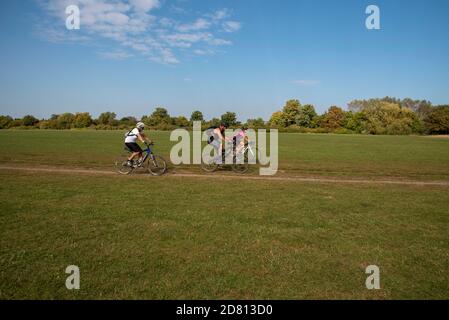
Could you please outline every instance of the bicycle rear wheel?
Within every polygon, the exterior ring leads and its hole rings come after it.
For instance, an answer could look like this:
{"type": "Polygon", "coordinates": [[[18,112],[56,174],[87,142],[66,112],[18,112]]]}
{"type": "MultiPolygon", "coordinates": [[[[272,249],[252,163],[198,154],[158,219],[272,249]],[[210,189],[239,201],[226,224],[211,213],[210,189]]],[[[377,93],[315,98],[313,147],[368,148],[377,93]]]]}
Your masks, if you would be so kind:
{"type": "Polygon", "coordinates": [[[115,167],[117,172],[121,174],[127,175],[131,173],[134,169],[134,167],[130,166],[129,167],[127,163],[129,155],[130,154],[122,154],[122,155],[118,157],[115,161],[115,167]]]}
{"type": "Polygon", "coordinates": [[[211,158],[203,161],[201,165],[202,170],[206,171],[207,172],[213,172],[217,170],[218,166],[218,164],[216,164],[214,159],[212,158],[211,158]]]}
{"type": "Polygon", "coordinates": [[[166,171],[167,170],[167,166],[166,162],[161,156],[155,155],[150,155],[149,159],[148,160],[148,170],[152,175],[157,176],[163,175],[166,171]]]}

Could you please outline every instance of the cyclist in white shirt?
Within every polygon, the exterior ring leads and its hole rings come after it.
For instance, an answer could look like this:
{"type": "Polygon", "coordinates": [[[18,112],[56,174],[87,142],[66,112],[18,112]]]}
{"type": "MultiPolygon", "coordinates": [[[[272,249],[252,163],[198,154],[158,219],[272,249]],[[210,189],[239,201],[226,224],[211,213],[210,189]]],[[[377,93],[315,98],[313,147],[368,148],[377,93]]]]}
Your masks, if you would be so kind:
{"type": "Polygon", "coordinates": [[[129,166],[133,166],[133,160],[137,155],[141,160],[143,151],[141,148],[137,143],[137,139],[138,139],[143,143],[151,143],[151,139],[150,141],[147,136],[143,133],[143,131],[145,127],[144,123],[140,122],[138,122],[135,128],[128,132],[125,137],[125,144],[126,146],[132,153],[128,159],[127,165],[129,166]]]}

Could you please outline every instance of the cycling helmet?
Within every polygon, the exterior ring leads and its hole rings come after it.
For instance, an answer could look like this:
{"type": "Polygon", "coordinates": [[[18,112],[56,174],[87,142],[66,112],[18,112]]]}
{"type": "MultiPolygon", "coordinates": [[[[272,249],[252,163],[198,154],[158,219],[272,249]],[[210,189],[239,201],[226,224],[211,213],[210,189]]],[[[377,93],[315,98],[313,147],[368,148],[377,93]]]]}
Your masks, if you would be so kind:
{"type": "Polygon", "coordinates": [[[141,130],[143,130],[145,126],[146,125],[142,122],[138,122],[136,125],[137,128],[141,130]]]}

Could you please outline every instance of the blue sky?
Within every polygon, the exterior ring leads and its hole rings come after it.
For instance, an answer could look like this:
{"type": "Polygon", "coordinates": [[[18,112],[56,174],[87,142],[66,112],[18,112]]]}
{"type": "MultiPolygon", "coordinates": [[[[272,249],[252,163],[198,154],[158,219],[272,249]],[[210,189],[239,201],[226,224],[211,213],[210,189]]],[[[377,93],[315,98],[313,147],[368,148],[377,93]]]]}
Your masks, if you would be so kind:
{"type": "Polygon", "coordinates": [[[9,0],[0,2],[0,113],[20,117],[27,114],[48,118],[53,113],[88,111],[95,116],[104,111],[114,111],[120,116],[150,114],[156,106],[165,106],[171,115],[189,115],[195,109],[201,110],[207,118],[216,117],[227,111],[235,111],[241,120],[262,116],[265,120],[289,99],[296,98],[303,103],[312,103],[320,114],[333,104],[343,107],[352,99],[389,96],[427,99],[436,104],[449,103],[449,1],[445,0],[340,0],[282,0],[278,1],[258,0],[90,0],[9,0]],[[81,29],[68,31],[65,27],[65,6],[76,3],[81,9],[81,29]],[[365,8],[371,4],[378,5],[381,15],[381,30],[366,30],[365,25],[365,8]]]}

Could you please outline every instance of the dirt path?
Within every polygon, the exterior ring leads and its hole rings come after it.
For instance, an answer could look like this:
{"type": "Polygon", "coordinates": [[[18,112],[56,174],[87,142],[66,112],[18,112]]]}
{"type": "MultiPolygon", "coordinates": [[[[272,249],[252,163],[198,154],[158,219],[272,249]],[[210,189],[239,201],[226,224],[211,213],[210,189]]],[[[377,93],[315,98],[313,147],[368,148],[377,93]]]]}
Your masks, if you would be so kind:
{"type": "MultiPolygon", "coordinates": [[[[349,179],[306,177],[290,177],[268,176],[255,176],[245,175],[225,174],[215,173],[211,174],[183,173],[170,172],[160,178],[181,177],[209,179],[211,178],[230,179],[260,180],[263,181],[292,181],[301,182],[322,183],[345,184],[379,184],[404,185],[427,186],[449,186],[449,181],[422,181],[383,179],[376,180],[360,179],[349,179]]],[[[0,165],[0,170],[11,170],[33,172],[40,172],[68,174],[108,175],[120,176],[117,173],[111,170],[82,169],[68,168],[46,167],[32,167],[6,166],[0,165]]],[[[135,174],[134,177],[152,177],[150,174],[135,174]]]]}

